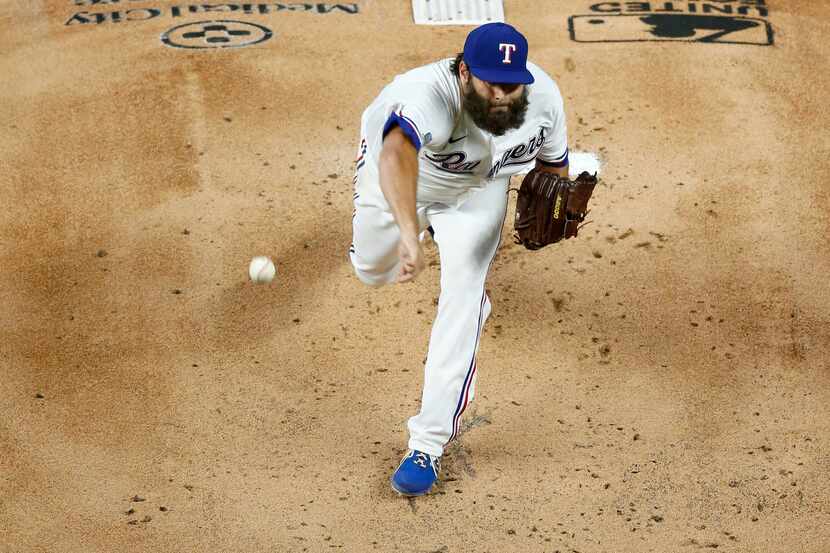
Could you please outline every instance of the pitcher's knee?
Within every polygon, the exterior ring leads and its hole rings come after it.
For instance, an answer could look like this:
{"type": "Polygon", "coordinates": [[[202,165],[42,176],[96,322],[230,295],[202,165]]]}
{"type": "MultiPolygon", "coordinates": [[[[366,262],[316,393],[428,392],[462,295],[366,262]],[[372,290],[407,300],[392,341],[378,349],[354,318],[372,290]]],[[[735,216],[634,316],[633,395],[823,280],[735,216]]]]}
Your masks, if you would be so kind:
{"type": "Polygon", "coordinates": [[[356,275],[360,281],[372,287],[380,287],[386,284],[392,283],[395,279],[395,273],[388,273],[376,274],[363,271],[355,267],[354,269],[356,275]]]}
{"type": "Polygon", "coordinates": [[[368,263],[359,257],[352,251],[350,254],[350,258],[355,274],[360,281],[372,287],[379,287],[394,282],[397,275],[398,267],[397,262],[390,267],[384,267],[376,264],[368,263]]]}
{"type": "Polygon", "coordinates": [[[485,301],[483,286],[442,286],[439,298],[439,309],[450,309],[465,313],[474,313],[482,310],[482,306],[485,301]]]}

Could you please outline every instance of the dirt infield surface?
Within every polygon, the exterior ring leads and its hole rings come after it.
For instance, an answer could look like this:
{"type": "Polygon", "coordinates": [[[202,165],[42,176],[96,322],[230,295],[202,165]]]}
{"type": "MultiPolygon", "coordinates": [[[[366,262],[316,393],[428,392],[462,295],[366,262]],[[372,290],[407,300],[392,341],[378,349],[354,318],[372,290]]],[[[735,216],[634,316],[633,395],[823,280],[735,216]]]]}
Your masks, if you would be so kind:
{"type": "Polygon", "coordinates": [[[425,553],[504,552],[827,552],[830,548],[830,253],[830,163],[828,2],[761,0],[663,3],[505,0],[506,18],[529,37],[531,57],[556,79],[565,97],[572,150],[596,152],[604,163],[589,225],[577,239],[532,253],[512,244],[509,220],[487,285],[494,307],[479,353],[478,396],[465,416],[462,437],[448,450],[437,491],[416,501],[398,498],[387,482],[406,445],[405,420],[418,409],[425,351],[439,289],[436,246],[426,248],[431,267],[413,284],[370,290],[353,276],[346,254],[351,236],[351,182],[361,111],[395,74],[458,52],[470,27],[414,26],[408,0],[361,0],[355,3],[203,4],[157,0],[0,0],[0,553],[401,551],[425,553]],[[269,254],[280,272],[271,285],[252,285],[246,276],[249,259],[269,254]]]}

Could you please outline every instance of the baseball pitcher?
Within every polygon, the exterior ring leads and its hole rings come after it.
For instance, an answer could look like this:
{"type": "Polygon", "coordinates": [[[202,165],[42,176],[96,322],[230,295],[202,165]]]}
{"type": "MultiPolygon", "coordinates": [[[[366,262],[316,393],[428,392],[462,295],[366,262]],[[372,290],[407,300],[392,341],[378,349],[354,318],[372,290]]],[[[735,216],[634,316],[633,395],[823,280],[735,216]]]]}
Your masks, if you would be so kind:
{"type": "Polygon", "coordinates": [[[508,185],[511,175],[532,168],[520,191],[521,212],[516,214],[517,240],[532,249],[575,235],[595,179],[583,173],[584,186],[568,180],[568,146],[562,97],[555,82],[541,69],[528,61],[528,45],[524,36],[509,24],[491,23],[475,28],[467,37],[462,54],[405,72],[384,88],[362,115],[360,144],[356,161],[353,230],[350,258],[358,279],[371,286],[412,281],[424,268],[424,257],[419,236],[429,229],[440,251],[441,294],[429,344],[420,412],[408,420],[409,450],[392,477],[392,487],[400,494],[414,496],[427,493],[438,478],[444,447],[458,435],[462,414],[473,396],[476,373],[476,356],[483,327],[492,309],[484,283],[498,246],[508,204],[508,185]]]}

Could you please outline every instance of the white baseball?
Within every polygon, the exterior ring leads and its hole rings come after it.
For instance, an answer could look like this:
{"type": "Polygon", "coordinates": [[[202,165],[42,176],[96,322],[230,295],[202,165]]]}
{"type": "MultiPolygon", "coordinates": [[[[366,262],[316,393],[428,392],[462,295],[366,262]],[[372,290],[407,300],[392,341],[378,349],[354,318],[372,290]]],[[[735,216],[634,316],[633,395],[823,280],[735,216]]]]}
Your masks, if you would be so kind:
{"type": "Polygon", "coordinates": [[[257,256],[251,260],[249,268],[249,275],[251,280],[255,283],[268,283],[272,281],[276,273],[276,267],[270,258],[265,256],[257,256]]]}

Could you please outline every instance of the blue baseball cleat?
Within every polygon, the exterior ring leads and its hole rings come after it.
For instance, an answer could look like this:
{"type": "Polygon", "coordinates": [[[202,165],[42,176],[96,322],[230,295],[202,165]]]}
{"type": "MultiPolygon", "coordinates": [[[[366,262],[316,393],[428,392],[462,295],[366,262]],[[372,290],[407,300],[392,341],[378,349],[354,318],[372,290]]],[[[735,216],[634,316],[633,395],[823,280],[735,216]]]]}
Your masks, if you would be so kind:
{"type": "Polygon", "coordinates": [[[410,496],[419,496],[428,493],[438,478],[440,470],[440,458],[415,450],[410,450],[401,462],[391,479],[392,488],[401,495],[410,496]]]}

